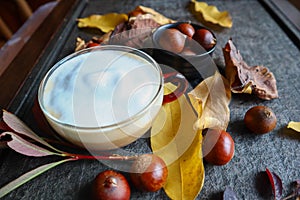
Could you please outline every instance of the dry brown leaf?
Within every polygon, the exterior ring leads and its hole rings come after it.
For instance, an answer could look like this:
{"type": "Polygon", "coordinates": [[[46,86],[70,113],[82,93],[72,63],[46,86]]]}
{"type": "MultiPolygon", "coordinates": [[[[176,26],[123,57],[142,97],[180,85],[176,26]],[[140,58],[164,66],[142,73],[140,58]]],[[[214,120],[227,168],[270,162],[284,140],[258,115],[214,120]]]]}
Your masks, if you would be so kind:
{"type": "Polygon", "coordinates": [[[108,44],[108,43],[110,39],[110,37],[113,31],[110,31],[104,34],[99,37],[94,36],[91,40],[87,41],[86,41],[79,37],[76,38],[76,41],[75,52],[78,51],[82,50],[89,47],[89,44],[98,44],[96,45],[108,44]]]}
{"type": "Polygon", "coordinates": [[[226,130],[230,119],[230,114],[229,105],[231,98],[231,94],[228,82],[217,70],[214,75],[207,78],[203,81],[192,91],[188,94],[190,98],[192,104],[194,108],[198,114],[198,119],[196,124],[195,124],[197,128],[202,130],[208,128],[215,129],[226,130]]]}
{"type": "Polygon", "coordinates": [[[298,122],[290,121],[288,124],[287,128],[293,129],[294,130],[298,132],[300,132],[300,122],[298,122]]]}
{"type": "Polygon", "coordinates": [[[101,30],[102,32],[106,33],[113,30],[119,24],[124,22],[128,20],[128,18],[127,14],[109,13],[108,14],[102,15],[92,15],[88,17],[84,18],[79,18],[78,21],[78,27],[81,28],[87,27],[92,28],[97,28],[101,30]]]}
{"type": "Polygon", "coordinates": [[[230,15],[228,11],[226,11],[220,12],[216,6],[211,6],[204,2],[199,2],[195,0],[191,0],[192,7],[194,12],[195,12],[198,14],[202,15],[204,20],[212,23],[222,25],[220,26],[231,28],[233,23],[230,15]]]}
{"type": "MultiPolygon", "coordinates": [[[[203,186],[204,180],[204,174],[205,172],[202,157],[202,137],[201,130],[196,130],[192,127],[197,118],[192,108],[183,94],[180,98],[170,103],[164,104],[153,124],[151,131],[151,146],[154,154],[158,155],[166,162],[168,169],[168,177],[166,185],[164,187],[166,194],[172,199],[195,199],[199,193],[203,186]]],[[[172,85],[166,84],[165,90],[167,94],[174,89],[172,85]]]]}
{"type": "Polygon", "coordinates": [[[140,48],[144,47],[145,40],[146,41],[147,41],[152,33],[153,29],[159,26],[160,26],[156,21],[150,18],[146,19],[142,17],[144,15],[138,15],[134,20],[132,19],[127,22],[117,25],[110,38],[109,44],[125,45],[128,46],[136,48],[140,48]]]}
{"type": "Polygon", "coordinates": [[[227,43],[223,49],[224,56],[226,68],[225,70],[226,76],[230,83],[231,91],[235,93],[246,93],[258,95],[257,96],[262,99],[267,100],[278,98],[278,95],[275,76],[270,72],[268,68],[261,66],[254,66],[252,67],[247,65],[247,64],[243,59],[240,53],[236,48],[231,39],[227,43]]]}

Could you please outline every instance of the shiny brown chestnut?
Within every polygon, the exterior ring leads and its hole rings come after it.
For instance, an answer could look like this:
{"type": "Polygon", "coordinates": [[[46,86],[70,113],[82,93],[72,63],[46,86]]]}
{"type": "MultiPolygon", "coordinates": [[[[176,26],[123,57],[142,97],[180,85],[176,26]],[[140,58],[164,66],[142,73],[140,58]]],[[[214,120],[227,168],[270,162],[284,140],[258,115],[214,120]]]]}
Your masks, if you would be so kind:
{"type": "Polygon", "coordinates": [[[205,161],[211,164],[216,165],[224,165],[226,164],[233,158],[235,149],[234,142],[230,134],[227,132],[223,130],[213,129],[208,129],[204,137],[202,146],[202,150],[204,158],[205,161]]]}
{"type": "Polygon", "coordinates": [[[193,39],[196,41],[208,51],[209,50],[213,48],[216,44],[216,40],[212,33],[206,29],[202,28],[196,30],[194,36],[193,34],[193,39]]]}
{"type": "Polygon", "coordinates": [[[267,133],[271,131],[275,128],[277,123],[277,119],[274,113],[269,107],[265,106],[254,106],[247,111],[244,117],[244,122],[247,128],[250,130],[254,133],[259,134],[263,134],[267,133]]]}
{"type": "Polygon", "coordinates": [[[183,50],[185,43],[185,39],[186,39],[185,35],[178,30],[174,28],[169,28],[171,29],[167,29],[163,32],[159,38],[159,44],[162,48],[175,53],[179,53],[183,50]]]}
{"type": "Polygon", "coordinates": [[[181,32],[189,37],[193,37],[194,33],[195,33],[195,29],[194,28],[191,24],[187,23],[182,23],[176,26],[176,28],[181,32]]]}
{"type": "Polygon", "coordinates": [[[98,174],[95,179],[93,185],[93,196],[95,200],[129,200],[130,198],[131,190],[130,192],[130,187],[126,179],[121,173],[111,170],[107,170],[98,174]]]}
{"type": "Polygon", "coordinates": [[[159,157],[155,155],[151,154],[145,154],[140,156],[136,159],[132,165],[130,176],[131,179],[134,186],[138,189],[142,191],[146,191],[153,192],[157,191],[162,188],[165,184],[167,180],[168,172],[168,170],[164,161],[159,157]]]}

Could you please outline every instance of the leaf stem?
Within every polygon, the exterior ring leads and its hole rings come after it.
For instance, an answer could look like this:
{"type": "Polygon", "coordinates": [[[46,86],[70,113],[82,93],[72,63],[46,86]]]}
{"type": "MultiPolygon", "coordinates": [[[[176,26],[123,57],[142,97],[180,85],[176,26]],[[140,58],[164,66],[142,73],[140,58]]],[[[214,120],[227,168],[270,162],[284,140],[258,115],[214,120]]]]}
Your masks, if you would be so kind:
{"type": "Polygon", "coordinates": [[[26,183],[36,177],[48,170],[52,168],[68,161],[73,161],[77,159],[71,158],[68,159],[62,160],[55,162],[43,165],[28,172],[22,175],[18,178],[11,182],[1,188],[0,189],[0,198],[4,197],[6,195],[15,189],[26,183]]]}
{"type": "Polygon", "coordinates": [[[66,153],[62,155],[67,156],[69,156],[77,160],[134,160],[139,156],[133,155],[135,156],[129,156],[113,155],[104,156],[102,155],[98,155],[92,156],[94,155],[89,155],[73,154],[66,153]]]}

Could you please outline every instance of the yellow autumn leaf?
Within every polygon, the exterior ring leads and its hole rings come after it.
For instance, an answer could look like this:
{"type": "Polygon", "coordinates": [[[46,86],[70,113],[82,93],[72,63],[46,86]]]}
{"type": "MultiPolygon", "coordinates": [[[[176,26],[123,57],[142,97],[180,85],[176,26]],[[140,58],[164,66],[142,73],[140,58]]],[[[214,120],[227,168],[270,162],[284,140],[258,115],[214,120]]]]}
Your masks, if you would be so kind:
{"type": "Polygon", "coordinates": [[[300,122],[298,122],[290,121],[288,124],[287,128],[293,129],[294,130],[298,132],[300,132],[300,122]]]}
{"type": "MultiPolygon", "coordinates": [[[[158,115],[153,124],[151,131],[151,147],[154,154],[160,156],[166,163],[168,167],[168,177],[166,185],[164,187],[166,194],[172,199],[195,199],[203,187],[204,179],[204,167],[202,157],[202,134],[201,130],[198,131],[193,128],[197,117],[184,95],[183,95],[175,101],[163,105],[158,115]]],[[[167,92],[173,91],[174,86],[166,83],[165,90],[167,92]]]]}
{"type": "Polygon", "coordinates": [[[151,8],[140,5],[138,6],[132,11],[131,10],[131,14],[133,12],[140,12],[144,14],[142,15],[150,15],[152,19],[156,21],[158,23],[162,25],[165,24],[170,23],[174,23],[175,21],[166,17],[158,12],[151,8]]]}
{"type": "Polygon", "coordinates": [[[212,23],[222,25],[220,26],[231,28],[233,23],[230,15],[228,11],[226,11],[220,12],[216,6],[211,6],[204,2],[199,2],[195,0],[191,0],[192,8],[197,14],[201,14],[203,17],[203,19],[207,21],[212,23]]]}
{"type": "Polygon", "coordinates": [[[84,18],[79,18],[78,21],[78,27],[81,28],[87,27],[92,28],[97,28],[101,30],[102,32],[106,33],[113,30],[119,24],[128,20],[128,16],[127,14],[109,13],[108,14],[102,15],[92,15],[88,17],[84,18]]]}
{"type": "Polygon", "coordinates": [[[229,105],[231,98],[231,93],[229,85],[227,81],[217,70],[214,75],[207,78],[203,81],[190,92],[189,93],[190,100],[194,108],[198,114],[198,119],[196,125],[197,128],[202,130],[208,128],[226,130],[230,119],[230,114],[229,105]]]}
{"type": "Polygon", "coordinates": [[[231,91],[234,93],[239,93],[252,94],[253,90],[252,89],[252,85],[251,83],[247,83],[247,84],[241,86],[233,87],[235,86],[231,87],[231,91]]]}

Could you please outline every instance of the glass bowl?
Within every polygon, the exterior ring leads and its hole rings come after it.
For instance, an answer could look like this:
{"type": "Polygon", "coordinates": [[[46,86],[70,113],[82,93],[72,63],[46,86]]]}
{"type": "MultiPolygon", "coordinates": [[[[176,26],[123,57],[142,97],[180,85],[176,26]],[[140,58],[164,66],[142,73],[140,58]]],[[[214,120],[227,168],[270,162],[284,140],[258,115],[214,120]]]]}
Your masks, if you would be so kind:
{"type": "Polygon", "coordinates": [[[140,138],[151,127],[152,121],[156,116],[162,104],[163,98],[163,86],[164,80],[160,67],[152,57],[142,51],[129,47],[113,45],[107,45],[82,50],[74,53],[64,58],[57,63],[50,69],[41,82],[38,92],[38,99],[39,105],[44,115],[52,128],[62,137],[72,143],[78,146],[93,150],[107,150],[119,148],[129,144],[140,138]]]}

